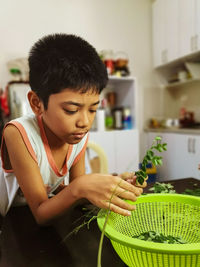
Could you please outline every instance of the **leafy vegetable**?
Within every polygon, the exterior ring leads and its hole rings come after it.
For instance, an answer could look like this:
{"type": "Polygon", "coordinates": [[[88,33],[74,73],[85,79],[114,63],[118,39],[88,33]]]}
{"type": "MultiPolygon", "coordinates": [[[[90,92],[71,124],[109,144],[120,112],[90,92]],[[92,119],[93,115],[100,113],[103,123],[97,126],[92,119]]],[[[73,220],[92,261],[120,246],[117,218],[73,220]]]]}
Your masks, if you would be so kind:
{"type": "Polygon", "coordinates": [[[140,171],[135,172],[135,174],[137,177],[136,181],[137,181],[138,184],[142,185],[147,177],[147,176],[146,169],[147,171],[146,165],[149,163],[151,163],[156,166],[157,165],[161,165],[163,164],[161,156],[157,156],[154,151],[162,152],[167,150],[167,144],[165,143],[161,144],[162,138],[158,136],[153,140],[153,142],[151,148],[147,150],[146,154],[143,159],[141,166],[142,166],[140,171]]]}
{"type": "Polygon", "coordinates": [[[150,189],[149,187],[149,191],[153,191],[153,193],[176,193],[176,192],[173,188],[175,187],[172,184],[168,183],[162,183],[156,182],[150,189]]]}
{"type": "Polygon", "coordinates": [[[150,231],[141,234],[137,236],[133,236],[133,238],[137,238],[141,240],[148,241],[159,243],[176,244],[186,244],[186,242],[180,237],[174,237],[170,235],[166,236],[165,236],[161,233],[154,231],[150,231]]]}
{"type": "Polygon", "coordinates": [[[200,196],[200,189],[198,188],[194,189],[185,189],[185,190],[182,194],[190,195],[199,196],[200,196]]]}

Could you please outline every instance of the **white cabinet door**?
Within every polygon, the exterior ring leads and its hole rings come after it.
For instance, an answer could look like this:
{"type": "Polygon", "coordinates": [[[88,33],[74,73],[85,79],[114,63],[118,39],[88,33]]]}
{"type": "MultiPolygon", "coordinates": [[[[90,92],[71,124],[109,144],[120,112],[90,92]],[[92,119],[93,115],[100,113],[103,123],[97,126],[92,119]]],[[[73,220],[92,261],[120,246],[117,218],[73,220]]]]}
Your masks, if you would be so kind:
{"type": "Polygon", "coordinates": [[[180,39],[179,43],[180,49],[180,56],[182,57],[187,55],[195,51],[195,25],[196,21],[195,14],[195,4],[196,0],[180,0],[180,24],[179,22],[180,28],[180,39]]]}
{"type": "Polygon", "coordinates": [[[166,38],[166,51],[167,49],[166,56],[166,61],[168,62],[172,61],[176,59],[180,56],[179,53],[179,19],[178,21],[179,13],[179,0],[165,0],[165,6],[166,12],[165,10],[166,22],[166,33],[165,31],[166,38]]]}
{"type": "Polygon", "coordinates": [[[195,38],[195,44],[194,44],[196,47],[195,46],[196,50],[200,50],[200,0],[196,0],[195,13],[196,11],[195,16],[196,20],[195,27],[196,27],[195,30],[196,35],[195,38]]]}
{"type": "Polygon", "coordinates": [[[200,177],[200,172],[198,169],[198,165],[200,162],[200,138],[199,136],[191,135],[175,134],[176,159],[177,165],[175,170],[175,176],[179,178],[186,178],[191,177],[199,179],[200,177]]]}
{"type": "Polygon", "coordinates": [[[154,66],[155,67],[165,64],[174,60],[188,55],[196,52],[200,50],[200,0],[157,0],[153,3],[152,10],[152,20],[153,42],[154,66]]]}
{"type": "Polygon", "coordinates": [[[165,19],[165,14],[164,16],[165,11],[164,4],[164,0],[158,0],[154,2],[152,6],[152,25],[153,31],[152,29],[153,37],[153,48],[154,66],[156,67],[161,65],[164,64],[165,60],[165,55],[166,51],[165,49],[166,45],[165,38],[165,24],[166,26],[165,19]]]}
{"type": "Polygon", "coordinates": [[[200,180],[200,168],[199,170],[200,164],[200,136],[193,136],[193,141],[191,151],[195,156],[194,155],[195,159],[193,163],[192,176],[192,177],[196,178],[200,180]]]}
{"type": "MultiPolygon", "coordinates": [[[[200,171],[198,170],[198,166],[200,162],[200,136],[192,135],[181,134],[171,133],[164,133],[158,135],[163,138],[163,142],[167,142],[167,151],[162,153],[163,161],[163,166],[157,166],[158,179],[159,181],[176,179],[192,177],[195,178],[200,179],[200,171]]],[[[152,141],[158,134],[149,132],[148,136],[148,140],[149,146],[152,141]]]]}
{"type": "Polygon", "coordinates": [[[152,19],[153,23],[152,28],[153,26],[153,43],[154,65],[155,67],[159,66],[176,59],[178,57],[179,49],[178,45],[179,45],[178,39],[179,37],[178,16],[179,10],[179,0],[158,0],[153,3],[152,10],[153,15],[152,19]]]}
{"type": "Polygon", "coordinates": [[[116,172],[120,174],[121,173],[128,171],[132,172],[138,170],[139,160],[139,145],[138,130],[125,130],[123,131],[115,131],[115,148],[116,168],[116,172]]]}

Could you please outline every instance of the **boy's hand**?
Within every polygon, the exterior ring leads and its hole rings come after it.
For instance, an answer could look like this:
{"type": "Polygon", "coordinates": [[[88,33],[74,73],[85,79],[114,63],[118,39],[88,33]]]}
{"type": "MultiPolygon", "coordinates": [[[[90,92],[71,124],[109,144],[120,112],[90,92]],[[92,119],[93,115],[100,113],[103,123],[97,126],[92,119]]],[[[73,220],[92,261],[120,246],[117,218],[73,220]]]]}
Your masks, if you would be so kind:
{"type": "Polygon", "coordinates": [[[137,177],[134,172],[125,172],[121,174],[120,173],[120,177],[130,183],[136,186],[141,188],[145,188],[147,186],[147,182],[145,181],[149,178],[147,177],[142,185],[140,185],[140,184],[136,182],[137,177]]]}
{"type": "MultiPolygon", "coordinates": [[[[127,215],[131,215],[130,211],[136,209],[135,205],[131,205],[123,200],[125,199],[133,201],[136,201],[138,196],[140,196],[143,191],[142,188],[137,187],[134,183],[130,183],[118,176],[109,175],[105,174],[96,174],[92,174],[84,175],[76,178],[69,186],[74,197],[79,198],[85,198],[89,200],[93,204],[101,208],[109,209],[114,212],[118,213],[125,216],[127,215]]],[[[129,179],[135,181],[136,177],[134,176],[129,179]]]]}

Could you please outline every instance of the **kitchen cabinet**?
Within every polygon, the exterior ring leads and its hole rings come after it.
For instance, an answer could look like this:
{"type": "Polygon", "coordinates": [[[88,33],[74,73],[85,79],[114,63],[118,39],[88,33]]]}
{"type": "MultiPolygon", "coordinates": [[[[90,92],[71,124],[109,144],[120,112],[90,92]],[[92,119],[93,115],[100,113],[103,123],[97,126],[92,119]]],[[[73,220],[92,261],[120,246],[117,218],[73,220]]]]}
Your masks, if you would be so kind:
{"type": "Polygon", "coordinates": [[[153,35],[153,47],[154,63],[154,67],[157,67],[167,63],[175,59],[179,56],[178,53],[178,32],[179,30],[177,20],[179,9],[179,0],[167,0],[169,1],[162,0],[158,0],[153,3],[152,10],[152,23],[153,31],[152,29],[153,35]]]}
{"type": "Polygon", "coordinates": [[[159,67],[178,59],[183,58],[200,50],[200,0],[166,0],[156,0],[152,5],[152,20],[153,42],[154,67],[159,67]]]}
{"type": "Polygon", "coordinates": [[[108,85],[105,90],[102,91],[103,96],[110,90],[114,91],[117,95],[116,106],[129,107],[131,111],[131,115],[133,123],[133,128],[124,130],[94,131],[90,131],[89,141],[92,141],[100,145],[104,150],[107,156],[108,160],[108,165],[109,173],[113,173],[115,172],[120,173],[128,171],[138,170],[139,160],[139,140],[137,116],[137,107],[136,103],[138,103],[137,98],[137,83],[135,78],[130,77],[124,78],[110,77],[109,80],[108,85]]]}
{"type": "Polygon", "coordinates": [[[198,43],[198,17],[200,16],[197,11],[197,4],[200,0],[189,0],[191,1],[185,0],[178,0],[182,2],[180,2],[180,14],[179,18],[180,18],[179,24],[180,32],[180,38],[179,42],[180,50],[180,57],[183,57],[198,50],[199,50],[198,43]]]}
{"type": "Polygon", "coordinates": [[[153,49],[154,61],[154,65],[155,67],[165,63],[164,53],[166,53],[165,50],[165,46],[164,39],[165,41],[164,30],[165,25],[163,13],[164,13],[164,1],[159,0],[154,2],[152,10],[152,23],[153,31],[152,29],[153,39],[153,49]]]}
{"type": "Polygon", "coordinates": [[[196,20],[195,27],[196,27],[195,31],[196,35],[195,39],[196,43],[196,50],[198,50],[199,52],[200,48],[200,0],[196,0],[195,11],[195,16],[196,20]]]}
{"type": "Polygon", "coordinates": [[[158,134],[154,132],[150,132],[152,133],[148,133],[148,146],[152,142],[153,138],[158,135],[163,137],[163,142],[166,142],[168,147],[167,151],[162,153],[163,159],[163,166],[158,166],[158,177],[160,181],[166,180],[183,178],[190,177],[200,179],[200,171],[198,168],[200,161],[200,136],[198,135],[181,134],[173,133],[166,133],[158,134]]]}
{"type": "Polygon", "coordinates": [[[176,143],[175,146],[176,152],[175,152],[177,164],[177,168],[175,170],[175,175],[180,178],[182,174],[183,176],[184,177],[191,177],[200,179],[200,172],[198,169],[198,165],[200,162],[200,150],[199,152],[200,144],[200,136],[190,135],[178,135],[176,134],[174,139],[176,143]]]}

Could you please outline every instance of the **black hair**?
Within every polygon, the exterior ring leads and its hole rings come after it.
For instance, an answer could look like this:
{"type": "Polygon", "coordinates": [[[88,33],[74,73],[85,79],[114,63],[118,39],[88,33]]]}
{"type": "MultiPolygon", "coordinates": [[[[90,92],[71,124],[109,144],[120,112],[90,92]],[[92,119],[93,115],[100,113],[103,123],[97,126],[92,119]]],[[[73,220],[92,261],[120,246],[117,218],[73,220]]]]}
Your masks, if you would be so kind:
{"type": "Polygon", "coordinates": [[[37,94],[39,98],[43,101],[45,109],[47,109],[49,96],[57,93],[67,88],[85,93],[89,90],[92,90],[96,93],[100,94],[103,88],[106,86],[108,79],[106,68],[94,47],[82,38],[75,35],[61,33],[59,34],[53,34],[45,36],[34,44],[30,51],[28,60],[29,62],[29,80],[31,89],[37,94]]]}

